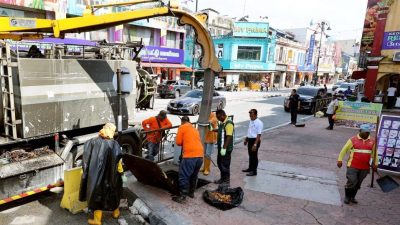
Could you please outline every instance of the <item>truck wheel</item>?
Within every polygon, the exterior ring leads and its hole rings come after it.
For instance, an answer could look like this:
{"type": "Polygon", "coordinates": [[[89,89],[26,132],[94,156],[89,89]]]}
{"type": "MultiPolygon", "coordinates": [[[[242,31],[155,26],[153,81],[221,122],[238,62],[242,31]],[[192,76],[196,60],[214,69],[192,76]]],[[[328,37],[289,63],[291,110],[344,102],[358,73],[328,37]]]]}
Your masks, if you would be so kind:
{"type": "Polygon", "coordinates": [[[124,154],[129,154],[141,157],[142,155],[142,151],[141,151],[139,142],[132,136],[130,135],[122,135],[122,136],[117,139],[117,140],[121,147],[124,154]]]}
{"type": "Polygon", "coordinates": [[[176,97],[174,98],[179,98],[180,96],[180,91],[178,90],[176,90],[174,96],[176,97]]]}

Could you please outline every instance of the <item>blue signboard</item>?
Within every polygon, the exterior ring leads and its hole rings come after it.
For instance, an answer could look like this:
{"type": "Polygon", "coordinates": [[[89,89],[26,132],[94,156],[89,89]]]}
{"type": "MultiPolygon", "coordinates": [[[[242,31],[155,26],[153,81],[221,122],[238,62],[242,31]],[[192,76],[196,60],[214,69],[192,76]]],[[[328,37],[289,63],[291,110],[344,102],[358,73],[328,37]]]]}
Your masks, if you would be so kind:
{"type": "Polygon", "coordinates": [[[313,60],[313,55],[315,44],[315,35],[311,35],[309,47],[307,56],[306,61],[306,65],[311,65],[313,60]]]}
{"type": "Polygon", "coordinates": [[[269,24],[264,22],[235,22],[234,25],[233,32],[233,36],[236,37],[259,37],[264,38],[268,37],[268,34],[269,24]]]}
{"type": "Polygon", "coordinates": [[[147,46],[140,51],[140,56],[142,60],[142,61],[146,62],[161,63],[183,63],[184,57],[184,51],[180,49],[165,48],[156,46],[147,46]]]}

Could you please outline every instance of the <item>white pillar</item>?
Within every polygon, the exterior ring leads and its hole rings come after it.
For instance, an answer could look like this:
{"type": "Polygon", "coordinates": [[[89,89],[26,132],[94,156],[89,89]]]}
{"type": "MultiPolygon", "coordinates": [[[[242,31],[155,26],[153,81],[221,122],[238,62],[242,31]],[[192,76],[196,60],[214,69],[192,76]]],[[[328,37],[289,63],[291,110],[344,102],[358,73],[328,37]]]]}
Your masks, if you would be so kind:
{"type": "Polygon", "coordinates": [[[286,72],[282,72],[284,73],[281,73],[280,81],[279,88],[284,88],[285,87],[286,77],[286,72]]]}

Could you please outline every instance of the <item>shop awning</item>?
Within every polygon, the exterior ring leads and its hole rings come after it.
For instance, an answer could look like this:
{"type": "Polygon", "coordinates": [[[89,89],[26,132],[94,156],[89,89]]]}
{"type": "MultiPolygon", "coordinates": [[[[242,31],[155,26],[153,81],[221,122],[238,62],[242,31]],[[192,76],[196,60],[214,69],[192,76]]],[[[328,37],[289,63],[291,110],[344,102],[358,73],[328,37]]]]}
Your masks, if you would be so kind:
{"type": "Polygon", "coordinates": [[[143,62],[141,63],[142,67],[151,67],[155,68],[153,67],[168,68],[174,68],[187,69],[191,69],[186,66],[187,65],[181,64],[164,63],[153,63],[143,62]]]}
{"type": "Polygon", "coordinates": [[[367,70],[364,70],[360,71],[353,71],[352,76],[351,75],[352,79],[357,79],[355,80],[360,79],[364,79],[366,78],[367,70]]]}

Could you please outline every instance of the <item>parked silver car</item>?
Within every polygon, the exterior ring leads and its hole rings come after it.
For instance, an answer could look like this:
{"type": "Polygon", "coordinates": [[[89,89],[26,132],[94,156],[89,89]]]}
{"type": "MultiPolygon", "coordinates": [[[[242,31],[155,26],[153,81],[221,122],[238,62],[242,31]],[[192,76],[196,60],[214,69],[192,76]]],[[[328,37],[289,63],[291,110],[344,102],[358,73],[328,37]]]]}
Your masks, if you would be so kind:
{"type": "MultiPolygon", "coordinates": [[[[173,100],[170,101],[167,107],[168,112],[172,114],[185,115],[198,115],[200,111],[200,107],[202,98],[203,91],[201,90],[193,90],[188,92],[180,98],[173,100]]],[[[226,105],[226,98],[218,92],[214,91],[213,95],[212,106],[212,111],[215,111],[219,109],[224,109],[226,105]]]]}

